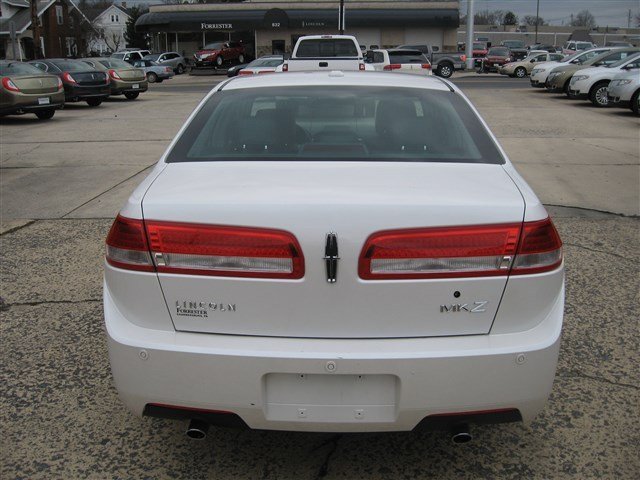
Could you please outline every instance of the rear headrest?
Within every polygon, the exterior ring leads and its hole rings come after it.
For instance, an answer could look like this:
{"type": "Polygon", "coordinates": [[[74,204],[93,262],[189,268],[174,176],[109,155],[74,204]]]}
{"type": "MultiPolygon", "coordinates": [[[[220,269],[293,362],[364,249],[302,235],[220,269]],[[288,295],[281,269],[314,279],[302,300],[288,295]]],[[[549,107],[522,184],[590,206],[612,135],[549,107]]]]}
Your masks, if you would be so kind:
{"type": "Polygon", "coordinates": [[[406,99],[399,99],[397,100],[384,100],[379,102],[376,111],[376,131],[380,134],[386,134],[393,125],[398,123],[403,124],[414,122],[417,117],[416,109],[413,101],[406,99]]]}

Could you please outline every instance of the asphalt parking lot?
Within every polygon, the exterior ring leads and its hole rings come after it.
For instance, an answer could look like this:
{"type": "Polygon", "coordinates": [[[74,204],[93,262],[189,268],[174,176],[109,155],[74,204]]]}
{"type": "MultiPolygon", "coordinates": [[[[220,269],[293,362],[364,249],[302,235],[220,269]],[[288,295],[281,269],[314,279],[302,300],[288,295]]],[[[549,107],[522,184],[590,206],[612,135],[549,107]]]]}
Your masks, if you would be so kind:
{"type": "Polygon", "coordinates": [[[530,425],[513,424],[473,428],[474,442],[459,446],[450,442],[448,433],[326,434],[244,431],[216,428],[203,443],[187,440],[183,423],[132,416],[120,403],[110,375],[101,309],[103,241],[115,214],[133,188],[142,180],[196,104],[218,78],[181,76],[153,87],[136,101],[112,100],[95,109],[73,104],[47,122],[37,122],[34,116],[0,118],[0,340],[0,437],[0,478],[110,479],[114,478],[261,479],[575,478],[636,479],[640,468],[640,325],[640,120],[627,110],[600,109],[528,87],[528,81],[488,75],[464,75],[454,79],[478,108],[500,140],[513,162],[549,209],[564,240],[567,272],[567,302],[562,346],[556,381],[545,411],[530,425]]]}

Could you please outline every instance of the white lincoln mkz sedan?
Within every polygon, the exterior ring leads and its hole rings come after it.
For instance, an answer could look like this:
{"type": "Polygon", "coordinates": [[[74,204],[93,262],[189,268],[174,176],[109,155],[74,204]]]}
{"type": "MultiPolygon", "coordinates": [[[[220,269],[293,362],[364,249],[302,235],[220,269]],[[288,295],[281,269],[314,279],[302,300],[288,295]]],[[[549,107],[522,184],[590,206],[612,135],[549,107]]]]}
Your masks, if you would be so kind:
{"type": "Polygon", "coordinates": [[[555,376],[563,317],[564,273],[561,241],[544,207],[514,168],[481,117],[457,87],[439,78],[386,73],[334,72],[278,74],[230,79],[215,87],[193,112],[147,179],[133,193],[115,221],[106,240],[104,310],[112,370],[121,399],[134,414],[190,420],[189,436],[202,439],[209,425],[234,425],[256,429],[335,432],[404,431],[419,429],[452,429],[457,443],[470,439],[468,424],[532,420],[544,407],[555,376]]]}

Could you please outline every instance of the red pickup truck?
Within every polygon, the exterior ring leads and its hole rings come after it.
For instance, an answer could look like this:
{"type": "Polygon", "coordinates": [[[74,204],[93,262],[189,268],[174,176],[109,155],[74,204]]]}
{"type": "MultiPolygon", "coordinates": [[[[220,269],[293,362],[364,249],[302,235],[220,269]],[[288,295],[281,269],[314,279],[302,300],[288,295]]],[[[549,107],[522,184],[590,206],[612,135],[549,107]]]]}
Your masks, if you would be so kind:
{"type": "Polygon", "coordinates": [[[226,63],[235,62],[240,64],[245,63],[245,50],[243,45],[239,42],[219,42],[208,44],[194,54],[194,68],[213,67],[221,67],[226,63]]]}
{"type": "Polygon", "coordinates": [[[512,55],[508,47],[498,46],[496,47],[491,47],[483,60],[479,72],[486,73],[493,71],[497,72],[501,66],[512,61],[512,55]]]}

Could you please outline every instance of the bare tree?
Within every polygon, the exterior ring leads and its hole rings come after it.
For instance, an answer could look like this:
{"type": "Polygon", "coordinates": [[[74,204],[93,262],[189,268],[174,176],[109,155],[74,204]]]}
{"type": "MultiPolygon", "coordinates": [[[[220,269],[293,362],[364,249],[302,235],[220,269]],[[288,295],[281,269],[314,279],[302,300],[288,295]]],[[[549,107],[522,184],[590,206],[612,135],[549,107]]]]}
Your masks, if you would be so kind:
{"type": "Polygon", "coordinates": [[[538,26],[546,25],[546,24],[545,20],[541,17],[537,17],[534,15],[525,15],[522,19],[522,23],[528,26],[535,26],[537,21],[538,26]]]}
{"type": "Polygon", "coordinates": [[[595,17],[591,14],[589,10],[581,10],[576,16],[571,24],[572,26],[579,27],[586,27],[590,29],[596,27],[596,22],[595,17]]]}

